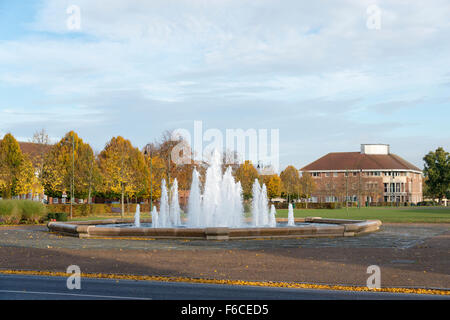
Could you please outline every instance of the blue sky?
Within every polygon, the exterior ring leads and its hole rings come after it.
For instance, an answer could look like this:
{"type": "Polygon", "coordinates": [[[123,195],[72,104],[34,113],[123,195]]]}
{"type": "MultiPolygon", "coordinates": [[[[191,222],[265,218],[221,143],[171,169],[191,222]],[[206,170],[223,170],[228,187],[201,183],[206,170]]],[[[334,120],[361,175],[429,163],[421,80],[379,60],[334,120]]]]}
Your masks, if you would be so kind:
{"type": "Polygon", "coordinates": [[[441,146],[450,150],[450,3],[444,0],[418,1],[366,1],[226,0],[104,1],[72,0],[24,1],[0,0],[0,136],[11,131],[19,140],[28,140],[38,129],[45,128],[55,140],[73,128],[99,152],[113,135],[123,135],[139,147],[160,137],[163,131],[183,128],[193,131],[193,120],[201,120],[205,129],[280,129],[280,167],[290,164],[300,167],[331,151],[358,151],[361,143],[388,143],[392,151],[421,167],[424,154],[441,146]],[[72,4],[81,9],[81,30],[69,30],[66,23],[69,16],[65,11],[72,4]],[[380,29],[368,29],[366,9],[374,3],[381,10],[380,29]]]}

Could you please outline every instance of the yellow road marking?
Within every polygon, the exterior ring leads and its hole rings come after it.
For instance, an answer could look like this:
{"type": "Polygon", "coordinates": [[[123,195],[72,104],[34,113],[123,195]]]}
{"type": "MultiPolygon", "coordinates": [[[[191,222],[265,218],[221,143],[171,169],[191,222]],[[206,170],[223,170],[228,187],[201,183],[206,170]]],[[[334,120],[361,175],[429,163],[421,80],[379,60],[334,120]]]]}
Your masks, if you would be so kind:
{"type": "MultiPolygon", "coordinates": [[[[110,279],[125,280],[147,281],[170,282],[198,283],[205,284],[239,285],[244,286],[274,287],[281,288],[306,289],[327,290],[352,291],[357,292],[385,292],[392,293],[415,294],[446,295],[450,295],[450,290],[429,289],[415,288],[392,288],[370,289],[366,287],[329,285],[306,284],[300,283],[276,282],[270,282],[234,280],[224,279],[225,280],[215,279],[208,279],[181,277],[150,276],[136,275],[106,274],[100,273],[82,273],[81,276],[85,278],[110,279]]],[[[63,272],[37,271],[4,270],[0,270],[0,274],[30,275],[45,276],[66,277],[72,275],[63,272]]]]}

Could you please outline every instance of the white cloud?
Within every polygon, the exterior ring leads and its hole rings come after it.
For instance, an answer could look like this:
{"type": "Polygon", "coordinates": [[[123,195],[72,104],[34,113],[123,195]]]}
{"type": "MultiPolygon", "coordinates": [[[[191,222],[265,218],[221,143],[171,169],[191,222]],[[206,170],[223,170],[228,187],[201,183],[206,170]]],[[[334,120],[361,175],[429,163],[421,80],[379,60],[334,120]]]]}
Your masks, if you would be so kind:
{"type": "MultiPolygon", "coordinates": [[[[294,136],[303,117],[311,121],[339,115],[349,128],[375,111],[391,111],[390,106],[407,101],[411,105],[426,98],[442,95],[449,80],[450,44],[448,37],[450,30],[450,4],[446,0],[420,1],[375,1],[382,11],[381,30],[369,30],[366,26],[366,7],[374,2],[369,0],[327,1],[224,0],[98,1],[78,0],[73,2],[81,8],[81,33],[66,30],[68,1],[47,0],[38,13],[32,27],[34,32],[11,41],[0,41],[0,88],[30,88],[43,94],[13,114],[5,110],[6,102],[0,104],[0,124],[7,127],[25,123],[36,124],[63,122],[62,130],[72,123],[83,128],[88,133],[103,126],[106,136],[122,132],[138,135],[137,128],[145,128],[145,123],[138,118],[155,119],[152,132],[187,119],[201,119],[225,126],[249,125],[253,116],[260,122],[283,128],[289,136],[294,136]],[[254,116],[253,111],[265,109],[266,114],[254,116]],[[66,116],[55,116],[59,107],[66,116]],[[171,112],[155,114],[155,110],[171,112]],[[269,109],[277,109],[281,116],[269,109]],[[96,128],[88,128],[94,121],[96,128]]],[[[340,126],[323,128],[321,139],[342,132],[346,140],[354,142],[352,132],[340,126]]],[[[381,118],[378,129],[391,125],[390,118],[381,118]]],[[[356,138],[363,139],[363,128],[355,125],[356,138]]]]}

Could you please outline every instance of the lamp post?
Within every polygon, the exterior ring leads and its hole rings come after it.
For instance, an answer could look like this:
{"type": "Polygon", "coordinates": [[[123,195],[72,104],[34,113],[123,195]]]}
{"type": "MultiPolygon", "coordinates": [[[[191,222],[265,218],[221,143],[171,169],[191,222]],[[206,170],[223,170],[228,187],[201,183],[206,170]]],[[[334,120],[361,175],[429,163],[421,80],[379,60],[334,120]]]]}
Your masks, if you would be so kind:
{"type": "Polygon", "coordinates": [[[72,176],[71,187],[71,191],[70,210],[70,217],[72,220],[73,216],[73,207],[74,189],[74,162],[75,158],[74,153],[74,134],[73,132],[72,139],[72,176]]]}
{"type": "Polygon", "coordinates": [[[346,199],[345,197],[346,205],[346,209],[348,215],[348,199],[349,201],[348,196],[348,171],[347,169],[345,174],[346,178],[346,199]]]}
{"type": "Polygon", "coordinates": [[[359,175],[359,179],[358,196],[358,208],[361,209],[361,183],[362,173],[362,169],[360,169],[359,175]]]}

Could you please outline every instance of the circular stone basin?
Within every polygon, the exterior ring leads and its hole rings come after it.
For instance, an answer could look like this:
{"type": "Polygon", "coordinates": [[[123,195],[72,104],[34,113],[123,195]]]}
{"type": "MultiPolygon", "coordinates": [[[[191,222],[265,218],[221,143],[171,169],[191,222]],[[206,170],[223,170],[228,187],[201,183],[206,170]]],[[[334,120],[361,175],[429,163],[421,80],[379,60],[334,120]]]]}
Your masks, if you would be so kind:
{"type": "Polygon", "coordinates": [[[382,221],[376,220],[370,220],[366,221],[356,220],[330,219],[324,219],[317,217],[309,217],[311,218],[295,219],[295,226],[287,226],[287,219],[277,219],[277,227],[273,228],[266,227],[262,228],[253,227],[231,228],[218,227],[206,228],[188,228],[184,225],[177,228],[151,228],[151,219],[141,219],[141,227],[134,227],[134,219],[115,219],[96,221],[66,222],[67,223],[55,222],[50,222],[47,226],[49,231],[61,234],[83,238],[138,237],[144,237],[155,239],[187,239],[210,240],[256,239],[294,238],[311,237],[332,237],[353,236],[373,232],[379,230],[382,221]]]}
{"type": "MultiPolygon", "coordinates": [[[[112,227],[119,228],[152,228],[152,223],[142,223],[141,222],[140,227],[136,227],[133,223],[121,223],[117,224],[107,224],[97,225],[97,227],[102,228],[114,228],[112,227]]],[[[288,226],[288,222],[277,222],[276,227],[274,228],[296,227],[309,227],[313,226],[317,227],[334,226],[334,224],[330,224],[322,223],[324,224],[316,223],[305,223],[307,222],[299,223],[295,223],[295,226],[288,226]]],[[[229,228],[231,229],[254,228],[256,228],[250,224],[246,224],[241,227],[237,228],[229,228]]],[[[173,228],[189,229],[193,229],[185,225],[180,225],[173,228]]],[[[268,227],[260,227],[263,228],[270,228],[268,227]]]]}

